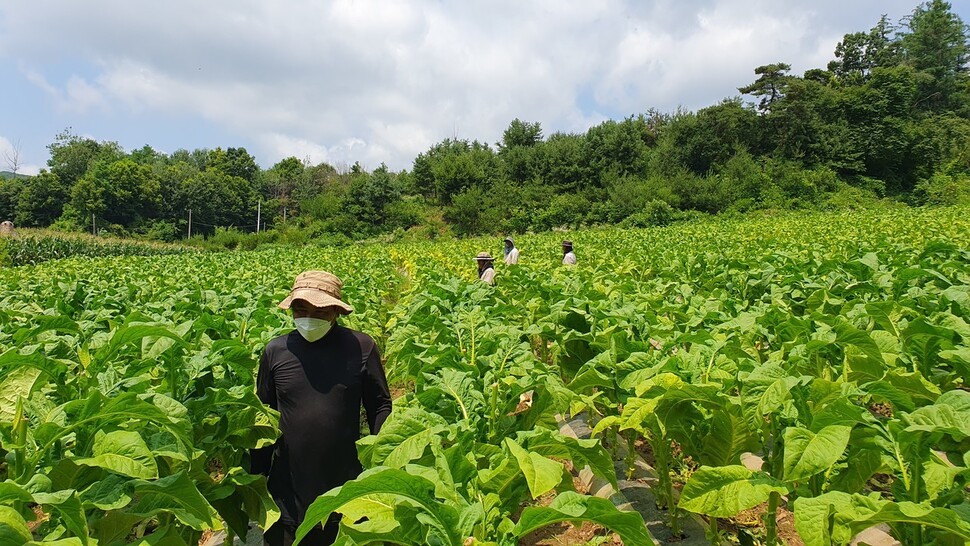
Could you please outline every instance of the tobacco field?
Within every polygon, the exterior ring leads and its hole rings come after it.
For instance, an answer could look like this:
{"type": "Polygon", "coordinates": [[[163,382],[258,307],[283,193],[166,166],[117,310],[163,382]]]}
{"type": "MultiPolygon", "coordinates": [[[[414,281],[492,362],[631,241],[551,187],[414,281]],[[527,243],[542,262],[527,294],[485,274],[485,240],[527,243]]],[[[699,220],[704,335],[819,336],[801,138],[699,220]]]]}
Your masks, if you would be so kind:
{"type": "Polygon", "coordinates": [[[476,281],[474,256],[484,250],[501,257],[501,238],[236,252],[64,259],[0,271],[0,545],[194,545],[211,529],[243,537],[252,521],[265,528],[279,516],[262,477],[248,474],[248,449],[276,441],[277,414],[257,400],[253,385],[258,355],[269,340],[291,329],[290,317],[276,307],[299,271],[327,269],[344,279],[344,296],[357,310],[342,322],[377,339],[396,398],[394,411],[379,435],[365,437],[357,444],[365,474],[316,500],[302,529],[338,510],[344,516],[339,544],[513,545],[533,531],[563,521],[590,521],[610,530],[628,546],[653,543],[639,513],[619,511],[609,500],[574,491],[571,471],[585,467],[615,485],[614,461],[621,449],[648,446],[658,478],[654,492],[675,535],[686,518],[703,518],[709,541],[735,541],[722,523],[744,510],[763,505],[768,515],[755,540],[776,544],[775,512],[792,511],[798,535],[807,546],[846,544],[861,530],[880,524],[905,545],[970,545],[970,209],[889,209],[865,212],[796,214],[708,221],[641,230],[598,229],[515,237],[522,256],[517,267],[497,263],[495,288],[476,281]],[[579,440],[559,432],[564,416],[585,415],[594,436],[579,440]],[[579,265],[562,267],[559,242],[573,239],[579,265]],[[740,464],[746,452],[764,459],[760,471],[740,464]]]}

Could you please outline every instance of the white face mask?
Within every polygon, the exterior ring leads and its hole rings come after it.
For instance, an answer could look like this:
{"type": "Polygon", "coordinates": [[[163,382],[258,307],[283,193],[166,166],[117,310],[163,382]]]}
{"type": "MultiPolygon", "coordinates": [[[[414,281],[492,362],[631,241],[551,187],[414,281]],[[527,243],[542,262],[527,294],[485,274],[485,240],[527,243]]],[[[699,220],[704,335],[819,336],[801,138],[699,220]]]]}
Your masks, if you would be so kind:
{"type": "Polygon", "coordinates": [[[296,328],[303,337],[309,342],[314,342],[325,336],[330,330],[333,324],[329,321],[323,319],[308,317],[302,317],[300,318],[294,318],[294,323],[296,328]]]}

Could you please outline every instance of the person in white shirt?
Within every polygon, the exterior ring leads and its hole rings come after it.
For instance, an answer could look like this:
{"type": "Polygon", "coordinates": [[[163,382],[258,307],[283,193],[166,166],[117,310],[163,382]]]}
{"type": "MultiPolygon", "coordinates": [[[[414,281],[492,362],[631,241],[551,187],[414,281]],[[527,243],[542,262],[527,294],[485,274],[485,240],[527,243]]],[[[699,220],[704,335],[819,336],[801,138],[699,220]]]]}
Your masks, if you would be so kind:
{"type": "Polygon", "coordinates": [[[575,265],[577,262],[576,256],[573,251],[572,242],[568,240],[564,240],[562,244],[562,248],[564,254],[562,262],[565,265],[575,265]]]}
{"type": "Polygon", "coordinates": [[[476,259],[478,266],[478,273],[479,279],[487,284],[491,285],[495,285],[495,271],[493,265],[493,259],[488,252],[480,252],[475,259],[476,259]]]}
{"type": "Polygon", "coordinates": [[[518,263],[519,251],[514,245],[513,239],[507,237],[504,241],[505,245],[504,250],[504,261],[506,265],[513,265],[518,263]]]}

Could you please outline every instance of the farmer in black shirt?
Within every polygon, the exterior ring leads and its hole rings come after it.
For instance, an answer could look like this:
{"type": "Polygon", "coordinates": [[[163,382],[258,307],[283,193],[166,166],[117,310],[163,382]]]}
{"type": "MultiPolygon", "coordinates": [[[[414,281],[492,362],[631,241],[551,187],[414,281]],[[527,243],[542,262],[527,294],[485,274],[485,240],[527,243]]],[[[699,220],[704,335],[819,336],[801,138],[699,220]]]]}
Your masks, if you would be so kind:
{"type": "MultiPolygon", "coordinates": [[[[257,377],[257,394],[262,401],[280,412],[281,436],[275,445],[252,451],[252,472],[268,475],[268,489],[281,511],[281,519],[264,533],[267,546],[292,545],[296,529],[304,518],[308,507],[318,496],[357,477],[362,470],[354,444],[360,435],[360,408],[363,403],[371,433],[377,433],[391,411],[392,403],[378,348],[370,336],[336,324],[337,315],[351,313],[353,308],[341,300],[341,281],[334,275],[321,271],[306,271],[297,277],[290,294],[278,307],[292,310],[296,330],[271,340],[262,354],[257,377]]],[[[332,544],[337,531],[339,518],[334,516],[323,528],[318,527],[300,543],[311,546],[332,544]]]]}

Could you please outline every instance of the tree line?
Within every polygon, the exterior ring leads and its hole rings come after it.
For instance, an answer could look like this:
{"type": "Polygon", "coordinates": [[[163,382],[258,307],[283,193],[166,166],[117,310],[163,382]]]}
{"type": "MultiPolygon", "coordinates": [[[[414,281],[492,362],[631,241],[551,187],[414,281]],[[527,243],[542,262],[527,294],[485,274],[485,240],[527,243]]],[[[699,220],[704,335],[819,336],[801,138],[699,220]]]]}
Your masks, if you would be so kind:
{"type": "Polygon", "coordinates": [[[784,61],[755,68],[755,81],[719,103],[699,110],[665,113],[652,108],[621,120],[608,120],[581,133],[544,134],[539,123],[513,119],[497,144],[449,137],[414,158],[412,169],[393,173],[383,164],[369,173],[358,164],[343,170],[290,157],[264,170],[244,148],[181,150],[166,155],[147,146],[127,153],[115,142],[99,142],[63,131],[49,147],[48,168],[35,177],[0,180],[0,218],[12,219],[19,225],[85,230],[102,226],[115,232],[171,241],[186,236],[191,209],[192,233],[213,234],[218,227],[249,231],[266,226],[299,231],[301,237],[332,236],[360,238],[407,229],[424,235],[506,233],[595,224],[658,225],[684,214],[738,212],[767,208],[781,209],[857,206],[887,198],[915,204],[970,202],[970,30],[946,1],[931,0],[895,23],[884,16],[869,30],[844,35],[827,66],[795,75],[784,61]]]}

